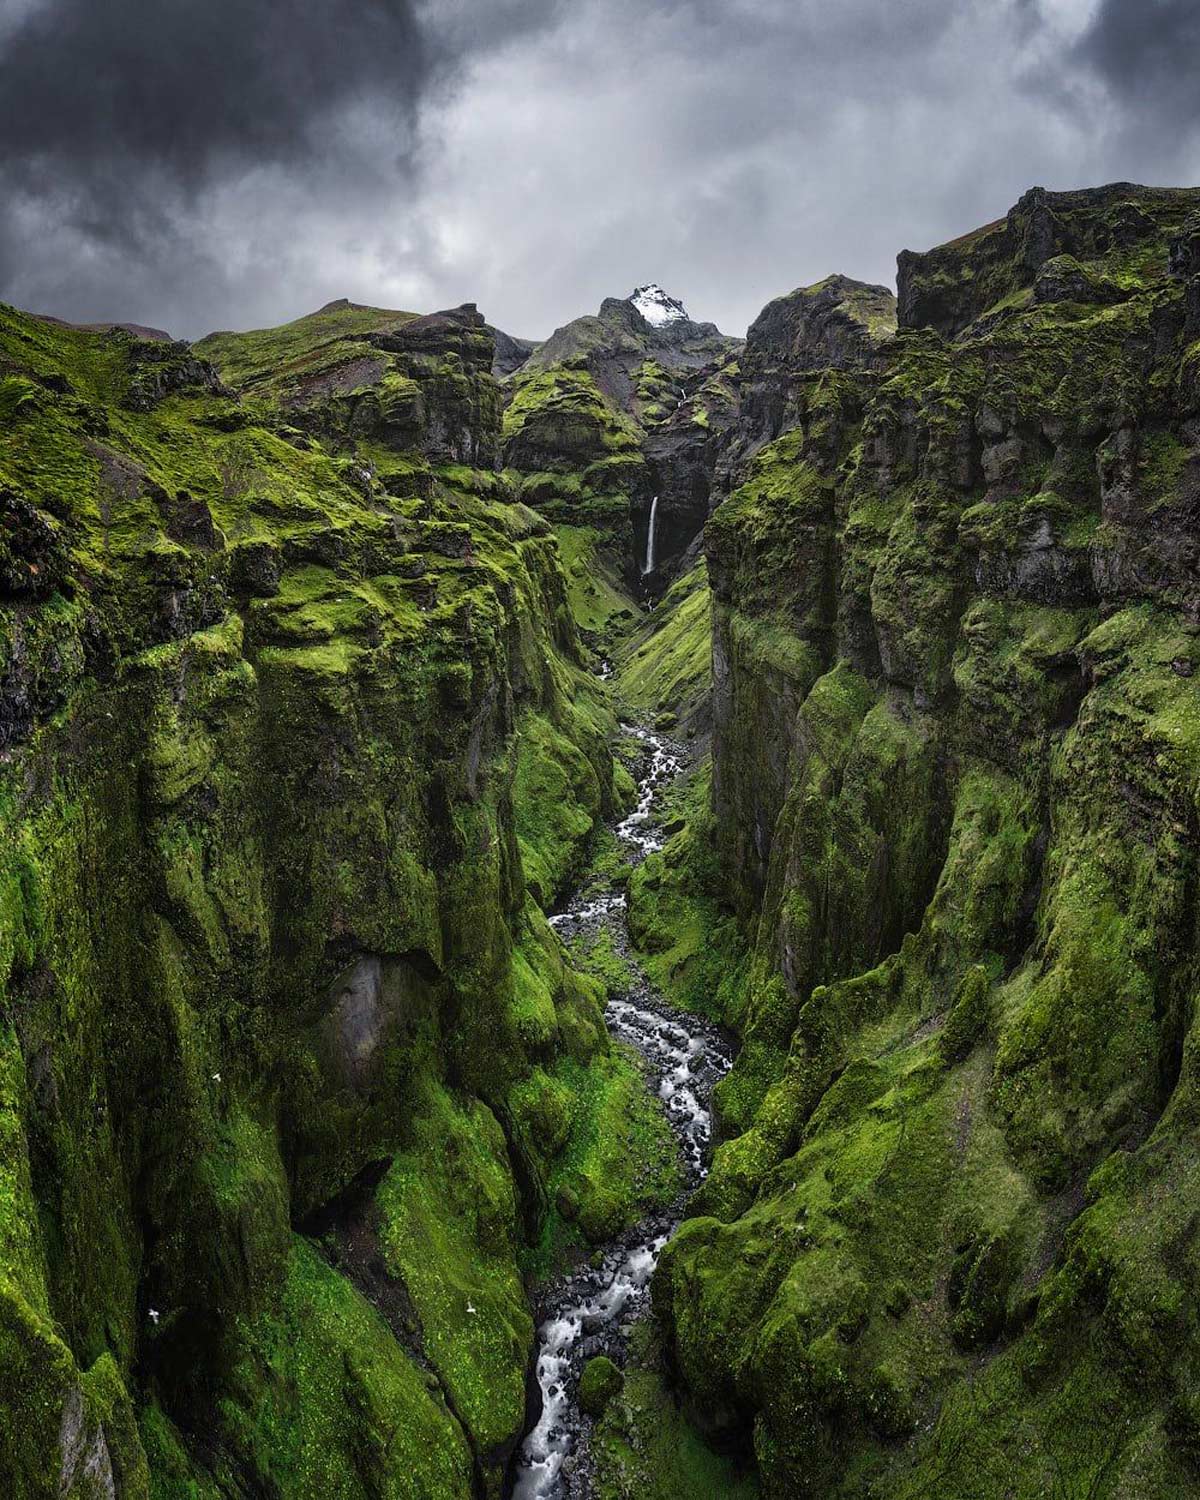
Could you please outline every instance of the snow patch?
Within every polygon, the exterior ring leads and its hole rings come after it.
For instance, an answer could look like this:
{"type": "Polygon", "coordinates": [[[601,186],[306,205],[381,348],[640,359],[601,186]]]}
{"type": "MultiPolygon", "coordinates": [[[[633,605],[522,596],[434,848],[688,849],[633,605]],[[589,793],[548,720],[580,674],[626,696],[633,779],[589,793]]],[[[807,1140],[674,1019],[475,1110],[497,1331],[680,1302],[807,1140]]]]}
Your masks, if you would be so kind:
{"type": "Polygon", "coordinates": [[[656,283],[650,283],[636,288],[628,299],[647,322],[656,327],[687,319],[687,314],[681,302],[671,297],[656,283]]]}

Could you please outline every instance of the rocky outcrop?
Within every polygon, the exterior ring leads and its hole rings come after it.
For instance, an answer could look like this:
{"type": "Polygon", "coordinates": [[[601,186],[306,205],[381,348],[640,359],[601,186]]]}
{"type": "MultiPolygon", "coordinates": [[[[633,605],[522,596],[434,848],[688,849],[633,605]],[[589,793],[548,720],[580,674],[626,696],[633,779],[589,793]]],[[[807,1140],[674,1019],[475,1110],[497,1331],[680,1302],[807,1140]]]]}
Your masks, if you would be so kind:
{"type": "MultiPolygon", "coordinates": [[[[657,496],[654,569],[643,578],[646,585],[654,590],[672,577],[698,541],[713,504],[713,481],[718,462],[725,449],[739,410],[739,367],[735,361],[725,361],[694,385],[690,393],[680,397],[668,417],[648,430],[644,441],[651,505],[657,496]]],[[[644,561],[647,555],[649,507],[635,519],[635,553],[644,561]]]]}
{"type": "Polygon", "coordinates": [[[888,288],[861,283],[837,274],[769,303],[750,326],[743,362],[747,374],[761,375],[771,370],[786,370],[793,374],[809,370],[864,368],[879,364],[879,347],[894,333],[896,325],[896,299],[888,288]]]}
{"type": "MultiPolygon", "coordinates": [[[[1150,189],[1121,182],[1101,188],[1061,193],[1031,188],[1006,217],[925,254],[902,250],[898,259],[898,315],[901,328],[932,327],[946,337],[955,337],[982,315],[1033,287],[1049,261],[1065,256],[1090,264],[1101,279],[1111,270],[1118,282],[1135,287],[1148,267],[1164,268],[1169,245],[1200,204],[1200,189],[1150,189]]],[[[1090,296],[1065,300],[1097,300],[1090,296]]]]}
{"type": "Polygon", "coordinates": [[[221,370],[229,385],[247,398],[264,399],[297,430],[350,453],[359,444],[378,443],[391,452],[411,454],[432,464],[456,463],[491,469],[498,456],[500,395],[491,371],[496,348],[490,328],[473,304],[422,316],[392,312],[341,300],[282,328],[246,334],[213,334],[193,347],[221,370]]]}
{"type": "Polygon", "coordinates": [[[150,411],[168,396],[182,392],[226,394],[214,367],[207,361],[197,358],[187,343],[131,339],[118,329],[113,336],[127,341],[127,358],[131,373],[126,399],[129,409],[140,412],[150,411]]]}
{"type": "Polygon", "coordinates": [[[721,461],[729,490],[705,530],[713,609],[713,827],[727,888],[751,950],[745,980],[724,998],[743,1048],[718,1097],[726,1136],[692,1217],[663,1255],[654,1298],[692,1414],[724,1444],[751,1443],[767,1495],[1038,1494],[1056,1484],[1146,1496],[1189,1492],[1196,1277],[1181,1249],[1198,1206],[1192,1161],[1200,783],[1196,284],[1189,253],[1196,194],[1120,187],[1083,194],[1029,193],[1004,220],[926,256],[901,256],[899,334],[846,342],[819,307],[789,320],[786,299],[755,325],[742,358],[741,411],[721,461]]]}
{"type": "Polygon", "coordinates": [[[488,329],[494,339],[495,351],[492,368],[492,373],[499,379],[511,374],[517,369],[538,349],[540,341],[523,339],[508,334],[489,324],[488,329]]]}
{"type": "MultiPolygon", "coordinates": [[[[726,496],[745,478],[749,464],[761,447],[789,432],[805,419],[806,397],[814,372],[881,369],[880,354],[895,333],[895,299],[888,290],[837,275],[809,287],[800,288],[768,305],[750,327],[739,362],[738,416],[717,458],[713,481],[716,494],[726,496]]],[[[826,441],[833,447],[841,440],[838,430],[828,431],[826,441]]]]}

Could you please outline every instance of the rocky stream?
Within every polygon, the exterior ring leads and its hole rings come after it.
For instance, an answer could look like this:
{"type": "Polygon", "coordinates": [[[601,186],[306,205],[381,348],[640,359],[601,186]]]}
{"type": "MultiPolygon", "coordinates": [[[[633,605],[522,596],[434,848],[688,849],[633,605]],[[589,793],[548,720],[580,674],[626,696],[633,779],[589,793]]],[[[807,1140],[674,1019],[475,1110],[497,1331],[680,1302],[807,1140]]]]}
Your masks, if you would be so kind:
{"type": "MultiPolygon", "coordinates": [[[[705,1176],[711,1137],[710,1095],[732,1061],[728,1044],[714,1025],[670,1007],[656,992],[630,950],[624,892],[601,890],[586,879],[566,906],[550,920],[566,939],[606,930],[635,977],[627,993],[610,998],[605,1015],[612,1036],[636,1048],[680,1144],[684,1189],[669,1209],[648,1217],[608,1246],[599,1265],[587,1260],[554,1283],[541,1301],[535,1368],[541,1411],[522,1443],[515,1471],[514,1500],[582,1500],[591,1490],[586,1445],[590,1423],[577,1402],[580,1375],[588,1360],[603,1353],[621,1364],[633,1322],[648,1312],[650,1280],[660,1252],[682,1214],[687,1199],[705,1176]]],[[[622,725],[623,732],[642,742],[637,769],[637,804],[613,829],[629,861],[635,864],[663,846],[659,817],[661,793],[687,769],[687,751],[642,726],[622,725]]]]}

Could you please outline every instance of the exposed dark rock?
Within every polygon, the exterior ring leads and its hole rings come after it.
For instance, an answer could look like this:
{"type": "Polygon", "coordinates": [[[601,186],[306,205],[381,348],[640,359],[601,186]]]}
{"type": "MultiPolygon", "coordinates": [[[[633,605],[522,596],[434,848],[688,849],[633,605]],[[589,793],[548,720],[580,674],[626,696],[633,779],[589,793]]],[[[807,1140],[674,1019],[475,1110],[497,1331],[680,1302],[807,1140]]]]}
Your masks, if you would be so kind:
{"type": "MultiPolygon", "coordinates": [[[[1080,261],[1116,260],[1136,246],[1161,250],[1161,275],[1167,271],[1168,245],[1200,203],[1199,189],[1152,189],[1124,183],[1088,190],[1055,193],[1036,187],[1025,194],[1006,217],[946,245],[921,254],[903,250],[898,259],[898,318],[901,329],[932,327],[949,339],[961,332],[998,302],[1034,285],[1043,267],[1055,257],[1068,256],[1080,261]]],[[[1093,288],[1106,286],[1102,271],[1088,278],[1093,288]]],[[[1056,278],[1052,272],[1046,290],[1053,290],[1056,278]]]]}
{"type": "Polygon", "coordinates": [[[213,365],[192,353],[191,346],[185,343],[138,339],[131,341],[121,328],[117,327],[112,336],[127,339],[130,376],[126,404],[131,410],[144,412],[151,410],[169,395],[189,391],[200,391],[212,394],[227,394],[213,365]]]}
{"type": "Polygon", "coordinates": [[[490,324],[487,327],[495,342],[495,352],[492,369],[494,375],[500,378],[510,375],[520,367],[540,346],[540,341],[523,339],[508,334],[490,324]]]}
{"type": "Polygon", "coordinates": [[[741,362],[748,380],[772,370],[785,370],[792,374],[824,368],[842,369],[878,367],[880,348],[896,329],[896,299],[887,287],[869,285],[837,274],[811,286],[799,289],[768,304],[751,325],[741,362]]]}
{"type": "Polygon", "coordinates": [[[36,597],[64,584],[67,576],[67,559],[58,528],[41,510],[15,491],[0,487],[0,597],[36,597]]]}

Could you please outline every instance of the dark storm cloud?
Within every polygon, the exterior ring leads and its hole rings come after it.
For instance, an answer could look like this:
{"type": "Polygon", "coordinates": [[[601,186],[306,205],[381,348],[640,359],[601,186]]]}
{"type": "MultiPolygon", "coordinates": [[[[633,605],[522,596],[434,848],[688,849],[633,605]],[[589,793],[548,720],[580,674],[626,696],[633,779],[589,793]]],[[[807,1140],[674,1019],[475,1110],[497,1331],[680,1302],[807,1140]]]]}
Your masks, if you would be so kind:
{"type": "Polygon", "coordinates": [[[388,140],[383,159],[399,172],[411,145],[415,105],[437,66],[407,0],[365,0],[354,7],[308,0],[38,0],[0,41],[0,186],[7,208],[0,230],[0,284],[54,298],[55,309],[84,317],[104,314],[97,298],[142,275],[149,294],[158,293],[170,313],[189,309],[188,286],[202,294],[218,291],[222,277],[193,212],[206,190],[249,170],[284,168],[303,172],[307,161],[354,157],[338,139],[337,118],[351,104],[368,98],[388,140]],[[162,298],[174,278],[180,291],[162,298]]]}
{"type": "Polygon", "coordinates": [[[740,332],[767,298],[833,271],[890,281],[899,247],[924,248],[998,216],[1029,186],[1067,187],[1121,178],[1178,182],[1200,178],[1191,68],[1199,0],[753,0],[0,0],[0,297],[79,319],[132,318],[194,336],[212,327],[283,321],[337,296],[423,310],[472,299],[517,334],[539,334],[643,280],[660,279],[698,315],[740,332]]]}
{"type": "Polygon", "coordinates": [[[317,144],[327,113],[355,96],[371,92],[390,102],[399,117],[412,105],[428,74],[429,58],[408,0],[365,0],[354,8],[294,0],[246,4],[244,0],[48,0],[36,7],[7,39],[0,57],[0,126],[8,160],[28,175],[51,163],[87,188],[94,170],[107,176],[142,167],[161,169],[178,185],[193,188],[229,160],[290,161],[317,144]]]}
{"type": "Polygon", "coordinates": [[[0,222],[0,295],[48,300],[55,310],[86,319],[120,311],[103,302],[140,293],[163,308],[162,316],[191,323],[213,299],[260,284],[289,257],[286,236],[271,206],[287,202],[303,234],[305,191],[321,215],[341,215],[352,238],[354,210],[367,198],[412,194],[417,106],[446,87],[465,58],[546,21],[555,0],[510,0],[489,7],[479,26],[449,4],[441,27],[424,26],[411,0],[51,0],[7,0],[16,18],[0,24],[0,189],[6,211],[0,222]],[[260,187],[235,212],[256,245],[234,288],[222,260],[235,249],[207,215],[215,197],[229,197],[250,176],[260,187]]]}
{"type": "Polygon", "coordinates": [[[1092,68],[1119,99],[1138,111],[1161,116],[1172,112],[1183,129],[1195,129],[1200,113],[1196,71],[1200,53],[1200,4],[1195,0],[1102,0],[1091,23],[1074,50],[1075,59],[1092,68]]]}

